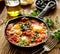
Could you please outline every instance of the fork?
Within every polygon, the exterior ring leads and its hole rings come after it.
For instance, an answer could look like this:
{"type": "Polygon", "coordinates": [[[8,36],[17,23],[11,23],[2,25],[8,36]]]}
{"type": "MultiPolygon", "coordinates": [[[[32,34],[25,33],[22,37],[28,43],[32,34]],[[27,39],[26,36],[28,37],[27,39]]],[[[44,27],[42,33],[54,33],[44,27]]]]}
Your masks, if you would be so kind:
{"type": "MultiPolygon", "coordinates": [[[[39,54],[43,54],[45,51],[49,51],[52,50],[59,41],[58,39],[51,39],[53,40],[49,43],[43,46],[44,50],[39,54]]],[[[36,50],[38,51],[31,53],[33,54],[37,53],[40,49],[36,50]]]]}

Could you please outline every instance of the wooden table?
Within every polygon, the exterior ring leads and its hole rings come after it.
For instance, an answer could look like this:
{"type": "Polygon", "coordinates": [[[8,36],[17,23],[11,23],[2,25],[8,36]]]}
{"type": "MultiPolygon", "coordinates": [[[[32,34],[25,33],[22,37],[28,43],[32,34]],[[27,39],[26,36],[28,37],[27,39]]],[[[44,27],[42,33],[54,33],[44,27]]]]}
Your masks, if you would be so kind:
{"type": "MultiPolygon", "coordinates": [[[[1,17],[4,21],[4,22],[0,27],[0,54],[32,54],[33,51],[38,49],[42,47],[39,46],[34,48],[29,49],[28,47],[28,49],[20,48],[16,48],[13,46],[11,46],[5,38],[4,31],[5,25],[7,18],[7,14],[6,7],[5,7],[0,15],[0,19],[1,17]]],[[[60,23],[60,1],[58,1],[57,7],[55,11],[52,13],[52,12],[48,14],[48,16],[52,16],[53,21],[56,16],[58,16],[59,17],[59,21],[60,23]]],[[[60,54],[60,43],[58,43],[54,49],[49,52],[45,53],[46,54],[60,54]]],[[[58,28],[60,27],[60,25],[59,23],[58,28]]],[[[36,53],[39,54],[39,53],[40,52],[36,53]]]]}

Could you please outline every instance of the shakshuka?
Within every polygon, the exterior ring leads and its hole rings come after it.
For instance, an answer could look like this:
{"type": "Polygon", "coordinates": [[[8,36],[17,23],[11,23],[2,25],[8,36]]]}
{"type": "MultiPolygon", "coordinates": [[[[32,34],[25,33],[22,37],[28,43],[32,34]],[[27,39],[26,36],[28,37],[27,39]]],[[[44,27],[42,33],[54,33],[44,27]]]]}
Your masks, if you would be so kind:
{"type": "Polygon", "coordinates": [[[39,21],[35,19],[23,18],[19,19],[18,21],[14,22],[13,22],[9,24],[8,25],[6,29],[6,36],[9,41],[14,44],[18,46],[35,46],[36,44],[40,44],[39,43],[44,41],[45,39],[46,41],[47,34],[47,30],[46,25],[42,22],[39,21]]]}

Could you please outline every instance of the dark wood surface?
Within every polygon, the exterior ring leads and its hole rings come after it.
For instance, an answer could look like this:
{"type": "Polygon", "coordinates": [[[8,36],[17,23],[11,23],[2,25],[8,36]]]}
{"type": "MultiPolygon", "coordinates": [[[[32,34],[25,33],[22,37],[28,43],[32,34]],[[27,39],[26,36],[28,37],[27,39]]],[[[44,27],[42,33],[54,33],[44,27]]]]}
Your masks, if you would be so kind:
{"type": "MultiPolygon", "coordinates": [[[[33,54],[31,53],[37,50],[37,49],[41,49],[43,47],[41,45],[37,47],[33,48],[28,49],[30,48],[17,48],[9,44],[5,37],[4,32],[5,27],[6,23],[6,21],[7,21],[9,17],[8,18],[6,7],[3,6],[3,12],[0,7],[1,14],[0,15],[0,19],[3,19],[4,21],[4,22],[0,27],[0,54],[33,54]]],[[[56,16],[58,16],[59,18],[59,22],[60,22],[60,1],[58,1],[57,7],[55,11],[53,13],[49,13],[48,16],[52,16],[53,21],[56,16]]],[[[49,52],[44,53],[47,54],[60,54],[60,43],[59,43],[55,46],[57,47],[53,47],[55,48],[49,52]]],[[[40,51],[36,53],[37,54],[41,53],[40,52],[40,51]]],[[[60,25],[59,23],[58,27],[59,29],[60,25]]],[[[51,41],[50,38],[49,40],[51,41]]],[[[1,5],[1,7],[2,7],[2,6],[1,5]]]]}

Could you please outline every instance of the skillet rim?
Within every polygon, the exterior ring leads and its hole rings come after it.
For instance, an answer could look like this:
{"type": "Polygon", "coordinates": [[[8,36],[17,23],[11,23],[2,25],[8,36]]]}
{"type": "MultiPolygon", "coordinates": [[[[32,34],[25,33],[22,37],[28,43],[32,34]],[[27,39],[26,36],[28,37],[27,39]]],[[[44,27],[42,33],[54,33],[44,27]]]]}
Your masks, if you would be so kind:
{"type": "Polygon", "coordinates": [[[42,19],[30,16],[21,16],[8,20],[5,26],[4,33],[5,37],[9,43],[10,43],[15,46],[25,48],[30,48],[35,47],[39,45],[41,45],[41,44],[46,42],[50,36],[49,27],[48,26],[42,19]],[[6,29],[9,24],[9,22],[10,24],[12,20],[13,21],[24,17],[29,18],[33,18],[42,22],[46,25],[47,31],[48,31],[47,34],[46,41],[45,39],[42,43],[41,41],[40,43],[33,46],[19,46],[12,43],[8,40],[6,33],[6,29]]]}

